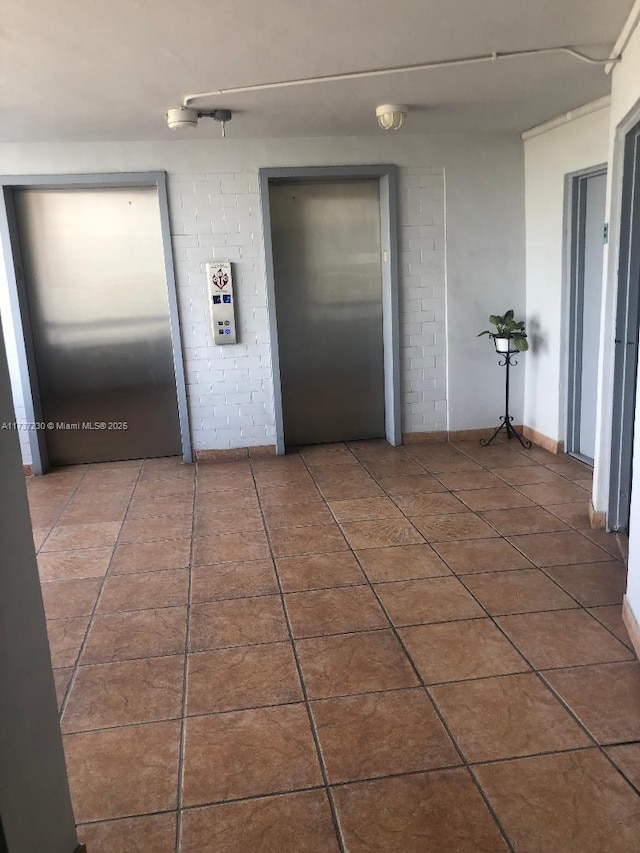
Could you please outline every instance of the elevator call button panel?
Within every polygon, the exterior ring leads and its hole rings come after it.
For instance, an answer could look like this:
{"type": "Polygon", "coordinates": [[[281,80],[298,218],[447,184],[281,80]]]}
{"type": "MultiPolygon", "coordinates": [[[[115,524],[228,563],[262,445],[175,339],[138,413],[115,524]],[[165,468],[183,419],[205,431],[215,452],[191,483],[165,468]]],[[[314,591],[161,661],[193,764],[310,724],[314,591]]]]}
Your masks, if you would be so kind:
{"type": "Polygon", "coordinates": [[[220,345],[237,343],[235,319],[235,297],[233,291],[232,271],[230,262],[222,262],[215,264],[210,262],[206,266],[210,311],[214,343],[220,345]]]}

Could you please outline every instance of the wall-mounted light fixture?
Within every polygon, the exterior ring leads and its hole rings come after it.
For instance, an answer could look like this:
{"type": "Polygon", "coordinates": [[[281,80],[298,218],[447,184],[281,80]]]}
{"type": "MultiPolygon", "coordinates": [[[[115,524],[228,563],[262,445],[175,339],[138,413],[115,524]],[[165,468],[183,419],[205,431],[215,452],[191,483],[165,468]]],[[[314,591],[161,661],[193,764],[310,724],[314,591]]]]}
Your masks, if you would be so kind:
{"type": "Polygon", "coordinates": [[[167,123],[169,128],[173,130],[183,130],[197,127],[198,121],[201,117],[210,118],[221,123],[222,136],[225,137],[225,124],[232,119],[232,113],[229,109],[204,110],[182,106],[178,108],[169,109],[166,114],[167,123]]]}
{"type": "Polygon", "coordinates": [[[408,111],[407,107],[403,105],[393,104],[385,104],[376,107],[376,115],[379,127],[383,130],[397,130],[401,128],[403,124],[408,111]]]}

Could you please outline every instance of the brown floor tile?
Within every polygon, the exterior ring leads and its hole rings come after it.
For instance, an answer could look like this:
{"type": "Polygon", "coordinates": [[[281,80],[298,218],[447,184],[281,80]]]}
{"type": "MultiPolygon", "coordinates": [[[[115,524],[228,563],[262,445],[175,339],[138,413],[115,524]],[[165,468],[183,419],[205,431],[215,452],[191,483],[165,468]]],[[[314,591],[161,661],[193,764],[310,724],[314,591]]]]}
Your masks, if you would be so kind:
{"type": "Polygon", "coordinates": [[[282,486],[300,484],[308,484],[312,483],[312,478],[308,471],[302,466],[293,468],[283,469],[276,468],[253,472],[257,487],[278,486],[282,486]]]}
{"type": "Polygon", "coordinates": [[[447,456],[435,456],[421,455],[417,457],[421,463],[428,472],[437,476],[443,473],[472,472],[481,472],[483,467],[473,460],[461,454],[447,456]]]}
{"type": "Polygon", "coordinates": [[[384,493],[372,478],[367,479],[359,479],[346,482],[323,482],[318,485],[323,496],[327,501],[338,500],[377,497],[383,497],[384,493]]]}
{"type": "Polygon", "coordinates": [[[301,484],[299,485],[275,486],[265,486],[258,489],[261,504],[265,509],[270,508],[275,508],[292,504],[296,505],[301,503],[318,502],[323,500],[316,486],[312,484],[301,484]]]}
{"type": "Polygon", "coordinates": [[[621,606],[627,583],[627,570],[622,563],[610,561],[606,562],[554,567],[544,570],[585,607],[617,604],[621,606]]]}
{"type": "Polygon", "coordinates": [[[49,619],[90,615],[95,605],[102,579],[96,578],[85,578],[87,579],[66,580],[42,583],[41,587],[46,616],[49,619]]]}
{"type": "Polygon", "coordinates": [[[45,552],[111,547],[115,544],[121,526],[120,522],[106,522],[102,523],[63,525],[56,525],[50,534],[42,549],[45,552]]]}
{"type": "Polygon", "coordinates": [[[130,853],[174,853],[176,832],[176,814],[159,814],[84,825],[78,827],[78,839],[85,844],[90,853],[113,853],[120,850],[130,853]]]}
{"type": "Polygon", "coordinates": [[[53,671],[56,694],[58,705],[60,711],[73,673],[73,667],[69,667],[67,668],[58,668],[53,671]]]}
{"type": "Polygon", "coordinates": [[[127,515],[129,519],[137,519],[157,517],[191,516],[193,512],[193,498],[192,489],[183,495],[165,495],[143,494],[139,495],[137,491],[131,502],[127,515]]]}
{"type": "Polygon", "coordinates": [[[531,500],[509,486],[502,484],[499,488],[475,489],[468,491],[460,491],[456,493],[458,498],[474,511],[486,511],[502,509],[512,509],[534,505],[531,500]]]}
{"type": "Polygon", "coordinates": [[[344,550],[348,550],[348,546],[338,526],[334,522],[330,525],[303,527],[279,528],[271,529],[269,535],[273,552],[276,557],[281,557],[315,553],[324,553],[344,550]]]}
{"type": "Polygon", "coordinates": [[[34,506],[30,505],[30,514],[31,522],[34,527],[51,527],[57,522],[63,506],[63,502],[58,505],[34,506]]]}
{"type": "Polygon", "coordinates": [[[337,788],[334,793],[339,818],[349,853],[426,853],[480,853],[497,853],[508,849],[480,794],[465,770],[454,769],[353,784],[337,788]],[[455,819],[452,819],[452,804],[455,804],[455,819]]]}
{"type": "Polygon", "coordinates": [[[408,625],[422,623],[443,622],[484,616],[483,611],[458,579],[451,577],[442,577],[389,583],[378,585],[376,590],[384,606],[395,625],[408,625]]]}
{"type": "Polygon", "coordinates": [[[449,490],[454,491],[481,489],[488,489],[494,487],[499,487],[504,488],[504,483],[497,477],[493,474],[487,471],[481,471],[477,472],[469,472],[445,473],[440,475],[439,479],[449,490]]]}
{"type": "Polygon", "coordinates": [[[275,594],[279,592],[276,575],[271,560],[257,560],[257,561],[234,563],[222,563],[217,565],[197,567],[192,570],[192,602],[196,603],[208,601],[275,594]]]}
{"type": "Polygon", "coordinates": [[[609,744],[636,740],[640,740],[640,664],[636,661],[631,662],[606,664],[554,671],[544,674],[547,680],[599,743],[609,744]]]}
{"type": "Polygon", "coordinates": [[[431,692],[459,746],[470,762],[479,762],[589,746],[592,742],[553,695],[532,672],[500,677],[453,683],[432,687],[431,692]]]}
{"type": "Polygon", "coordinates": [[[297,641],[296,646],[308,695],[313,699],[416,686],[418,681],[397,639],[389,629],[375,632],[342,635],[297,641]]]}
{"type": "Polygon", "coordinates": [[[303,701],[302,693],[294,657],[289,643],[275,643],[191,654],[188,659],[187,698],[187,714],[194,715],[303,701]]]}
{"type": "Polygon", "coordinates": [[[640,743],[630,744],[610,747],[605,750],[618,767],[635,787],[640,790],[640,743]]]}
{"type": "Polygon", "coordinates": [[[466,574],[491,571],[504,571],[527,568],[531,568],[531,563],[511,545],[502,539],[483,539],[479,540],[454,541],[434,544],[434,548],[456,574],[466,574]]]}
{"type": "Polygon", "coordinates": [[[461,763],[459,756],[424,691],[420,690],[404,690],[316,701],[312,708],[329,782],[352,781],[415,771],[454,766],[461,763]]]}
{"type": "MultiPolygon", "coordinates": [[[[186,502],[191,506],[195,488],[195,482],[191,479],[187,480],[175,478],[159,479],[161,480],[139,482],[135,489],[133,502],[137,504],[137,501],[148,498],[159,498],[170,497],[175,501],[175,505],[179,506],[186,502]]],[[[180,514],[182,513],[166,512],[159,513],[154,512],[153,514],[180,514]]]]}
{"type": "Polygon", "coordinates": [[[186,617],[186,607],[172,607],[166,608],[98,615],[94,618],[81,660],[82,664],[102,663],[120,660],[180,654],[185,651],[186,617]]]}
{"type": "Polygon", "coordinates": [[[263,596],[202,603],[192,605],[190,620],[190,650],[194,651],[275,642],[288,639],[288,632],[284,613],[279,596],[263,596]]]}
{"type": "Polygon", "coordinates": [[[185,568],[189,563],[191,540],[187,538],[160,542],[129,544],[120,545],[116,547],[110,569],[111,574],[124,574],[185,568]]]}
{"type": "Polygon", "coordinates": [[[494,527],[500,534],[505,536],[521,534],[564,531],[570,529],[564,522],[541,507],[533,506],[490,511],[482,513],[482,517],[494,527]]]}
{"type": "Polygon", "coordinates": [[[131,543],[151,542],[161,540],[183,539],[192,535],[192,517],[186,516],[174,516],[127,520],[124,524],[119,539],[120,544],[131,543]]]}
{"type": "Polygon", "coordinates": [[[631,652],[582,609],[497,617],[498,623],[533,666],[540,669],[574,666],[632,659],[631,652]]]}
{"type": "Polygon", "coordinates": [[[589,608],[588,612],[607,628],[622,642],[627,646],[632,647],[631,641],[622,617],[622,608],[618,605],[604,606],[589,608]]]}
{"type": "Polygon", "coordinates": [[[577,603],[551,580],[540,569],[530,569],[511,572],[494,572],[465,576],[464,583],[491,615],[500,615],[564,609],[577,607],[577,603]]]}
{"type": "Polygon", "coordinates": [[[246,508],[241,511],[235,510],[205,510],[199,509],[196,514],[195,523],[195,534],[196,538],[205,537],[214,537],[222,535],[250,532],[260,532],[264,530],[264,523],[258,506],[251,508],[246,508]]]}
{"type": "Polygon", "coordinates": [[[188,718],[186,723],[183,802],[186,806],[306,788],[322,784],[322,778],[306,709],[303,704],[298,704],[188,718]],[[217,768],[215,773],[209,772],[212,767],[217,768]]]}
{"type": "Polygon", "coordinates": [[[74,666],[84,638],[89,621],[88,617],[79,618],[64,618],[46,622],[52,664],[53,668],[74,666]]]}
{"type": "Polygon", "coordinates": [[[33,536],[34,546],[37,552],[39,550],[46,539],[51,529],[51,526],[47,526],[43,527],[33,527],[32,530],[33,536]]]}
{"type": "Polygon", "coordinates": [[[305,527],[317,525],[334,525],[334,518],[326,505],[319,503],[308,503],[310,504],[290,505],[265,509],[265,520],[267,527],[272,528],[305,527]]]}
{"type": "Polygon", "coordinates": [[[197,479],[198,491],[204,493],[209,491],[222,492],[246,489],[254,486],[253,478],[250,472],[235,473],[224,473],[220,474],[216,472],[210,476],[199,475],[197,479]]]}
{"type": "Polygon", "coordinates": [[[478,516],[471,512],[452,515],[438,515],[412,518],[413,523],[429,542],[453,541],[469,539],[494,538],[498,536],[495,530],[478,516]]]}
{"type": "Polygon", "coordinates": [[[58,523],[63,526],[89,523],[116,522],[122,524],[129,501],[129,497],[123,499],[96,501],[72,501],[62,513],[58,523]]]}
{"type": "Polygon", "coordinates": [[[253,851],[264,853],[335,853],[339,851],[329,805],[326,794],[320,791],[310,791],[201,808],[190,809],[183,814],[181,853],[249,853],[253,851]]]}
{"type": "Polygon", "coordinates": [[[88,486],[97,484],[102,485],[110,484],[112,487],[121,488],[135,484],[140,474],[139,468],[130,469],[124,468],[107,468],[100,465],[92,465],[87,468],[83,483],[83,485],[88,486]]]}
{"type": "Polygon", "coordinates": [[[181,716],[184,669],[184,656],[171,656],[79,667],[62,720],[62,731],[71,732],[176,718],[181,716]]]}
{"type": "Polygon", "coordinates": [[[234,491],[199,493],[195,501],[195,509],[197,515],[220,513],[234,511],[240,514],[245,512],[252,513],[260,508],[255,488],[234,491]]]}
{"type": "Polygon", "coordinates": [[[220,535],[213,537],[199,537],[194,539],[193,552],[194,565],[207,565],[215,563],[246,561],[268,559],[270,555],[266,536],[263,531],[220,535]]]}
{"type": "Polygon", "coordinates": [[[288,592],[356,585],[366,583],[366,579],[353,554],[349,551],[326,554],[318,554],[278,558],[277,563],[278,573],[284,591],[288,592]]]}
{"type": "Polygon", "coordinates": [[[177,803],[180,721],[175,721],[123,727],[66,735],[64,746],[76,822],[95,821],[174,809],[177,803]]]}
{"type": "Polygon", "coordinates": [[[628,536],[622,532],[617,533],[600,530],[587,529],[582,531],[584,536],[604,550],[615,559],[626,563],[628,560],[628,536]]]}
{"type": "Polygon", "coordinates": [[[388,498],[382,497],[375,498],[369,498],[335,501],[330,501],[329,506],[338,522],[365,521],[388,518],[403,517],[398,507],[388,498]]]}
{"type": "Polygon", "coordinates": [[[186,605],[188,600],[189,574],[188,569],[178,569],[125,575],[109,575],[106,579],[97,609],[97,613],[106,613],[163,608],[186,605]]]}
{"type": "Polygon", "coordinates": [[[40,577],[42,582],[88,578],[103,577],[109,565],[113,552],[111,548],[100,548],[77,551],[64,551],[39,554],[37,560],[40,577]]]}
{"type": "Polygon", "coordinates": [[[579,503],[549,504],[546,509],[568,524],[572,527],[583,530],[589,529],[591,525],[589,517],[588,503],[579,503]]]}
{"type": "Polygon", "coordinates": [[[380,480],[388,477],[420,475],[424,474],[424,469],[416,462],[408,458],[400,458],[393,461],[377,461],[366,460],[367,467],[376,479],[380,480]]]}
{"type": "Polygon", "coordinates": [[[604,561],[608,556],[604,551],[577,532],[573,532],[544,533],[510,537],[510,541],[536,565],[542,567],[604,561]]]}
{"type": "Polygon", "coordinates": [[[546,467],[555,473],[570,480],[592,480],[593,468],[574,459],[565,459],[564,461],[548,463],[546,467]]]}
{"type": "Polygon", "coordinates": [[[338,482],[342,482],[346,479],[355,480],[361,479],[365,481],[369,480],[370,476],[369,472],[361,465],[357,462],[348,466],[336,465],[318,466],[313,468],[312,473],[318,487],[323,483],[338,482]]]}
{"type": "Polygon", "coordinates": [[[386,548],[374,548],[356,552],[357,557],[370,581],[374,583],[422,578],[436,577],[450,574],[450,570],[430,546],[424,545],[409,545],[386,548]]]}
{"type": "Polygon", "coordinates": [[[522,672],[530,669],[522,657],[489,618],[409,627],[400,630],[400,636],[425,682],[430,684],[522,672]]]}
{"type": "Polygon", "coordinates": [[[561,851],[565,853],[631,853],[637,849],[640,835],[640,801],[637,795],[597,750],[584,750],[560,755],[542,756],[478,767],[474,771],[516,850],[520,853],[539,853],[543,851],[561,851]]]}
{"type": "Polygon", "coordinates": [[[537,503],[543,506],[565,503],[584,503],[588,502],[588,494],[579,486],[571,482],[564,480],[563,482],[557,483],[526,484],[518,486],[519,491],[537,503]]]}
{"type": "Polygon", "coordinates": [[[423,543],[424,539],[407,519],[385,519],[376,521],[362,522],[352,522],[343,524],[342,528],[351,548],[356,549],[376,548],[423,543]]]}
{"type": "Polygon", "coordinates": [[[331,634],[345,633],[387,627],[387,620],[372,591],[368,586],[349,587],[293,593],[285,595],[285,602],[295,637],[310,637],[331,634]]]}
{"type": "Polygon", "coordinates": [[[493,473],[501,479],[513,486],[518,486],[527,484],[548,483],[557,483],[562,482],[562,478],[555,474],[547,468],[539,465],[531,465],[524,467],[497,468],[493,469],[493,473]]]}
{"type": "Polygon", "coordinates": [[[408,517],[418,516],[445,515],[468,512],[467,507],[454,495],[448,492],[430,494],[404,494],[395,496],[394,501],[408,517]]]}
{"type": "Polygon", "coordinates": [[[440,480],[428,474],[422,473],[423,474],[395,477],[385,477],[378,480],[379,484],[388,494],[392,496],[416,494],[422,494],[441,493],[447,490],[440,480]]]}

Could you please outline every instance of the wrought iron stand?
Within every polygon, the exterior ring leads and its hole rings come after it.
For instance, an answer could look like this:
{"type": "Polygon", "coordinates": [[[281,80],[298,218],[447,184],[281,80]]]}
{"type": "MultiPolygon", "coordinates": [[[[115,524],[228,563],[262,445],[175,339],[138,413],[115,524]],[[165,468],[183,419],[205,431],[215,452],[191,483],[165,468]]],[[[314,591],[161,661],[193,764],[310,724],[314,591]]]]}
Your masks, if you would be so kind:
{"type": "Polygon", "coordinates": [[[502,430],[505,430],[508,440],[516,438],[521,445],[526,449],[530,449],[532,445],[530,441],[523,439],[512,426],[513,417],[509,413],[509,393],[510,389],[509,380],[509,371],[511,366],[516,366],[518,361],[511,361],[517,351],[511,351],[509,352],[500,352],[499,355],[505,360],[499,361],[499,365],[505,367],[505,414],[501,417],[499,425],[489,439],[481,439],[479,444],[486,446],[490,445],[502,430]]]}

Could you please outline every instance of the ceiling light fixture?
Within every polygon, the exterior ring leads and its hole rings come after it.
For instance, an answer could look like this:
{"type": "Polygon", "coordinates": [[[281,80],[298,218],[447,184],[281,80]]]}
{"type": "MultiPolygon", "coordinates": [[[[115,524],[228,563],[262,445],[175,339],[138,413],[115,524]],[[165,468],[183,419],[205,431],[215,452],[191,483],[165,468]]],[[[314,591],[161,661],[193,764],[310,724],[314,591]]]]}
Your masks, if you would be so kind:
{"type": "Polygon", "coordinates": [[[167,126],[172,130],[181,130],[195,128],[200,118],[211,118],[221,123],[222,137],[225,137],[225,124],[232,119],[232,111],[227,109],[203,110],[182,106],[178,108],[169,109],[166,113],[167,126]]]}
{"type": "Polygon", "coordinates": [[[376,107],[376,115],[379,127],[383,130],[387,131],[392,130],[399,130],[402,126],[408,111],[407,107],[403,105],[393,104],[386,104],[376,107]]]}

